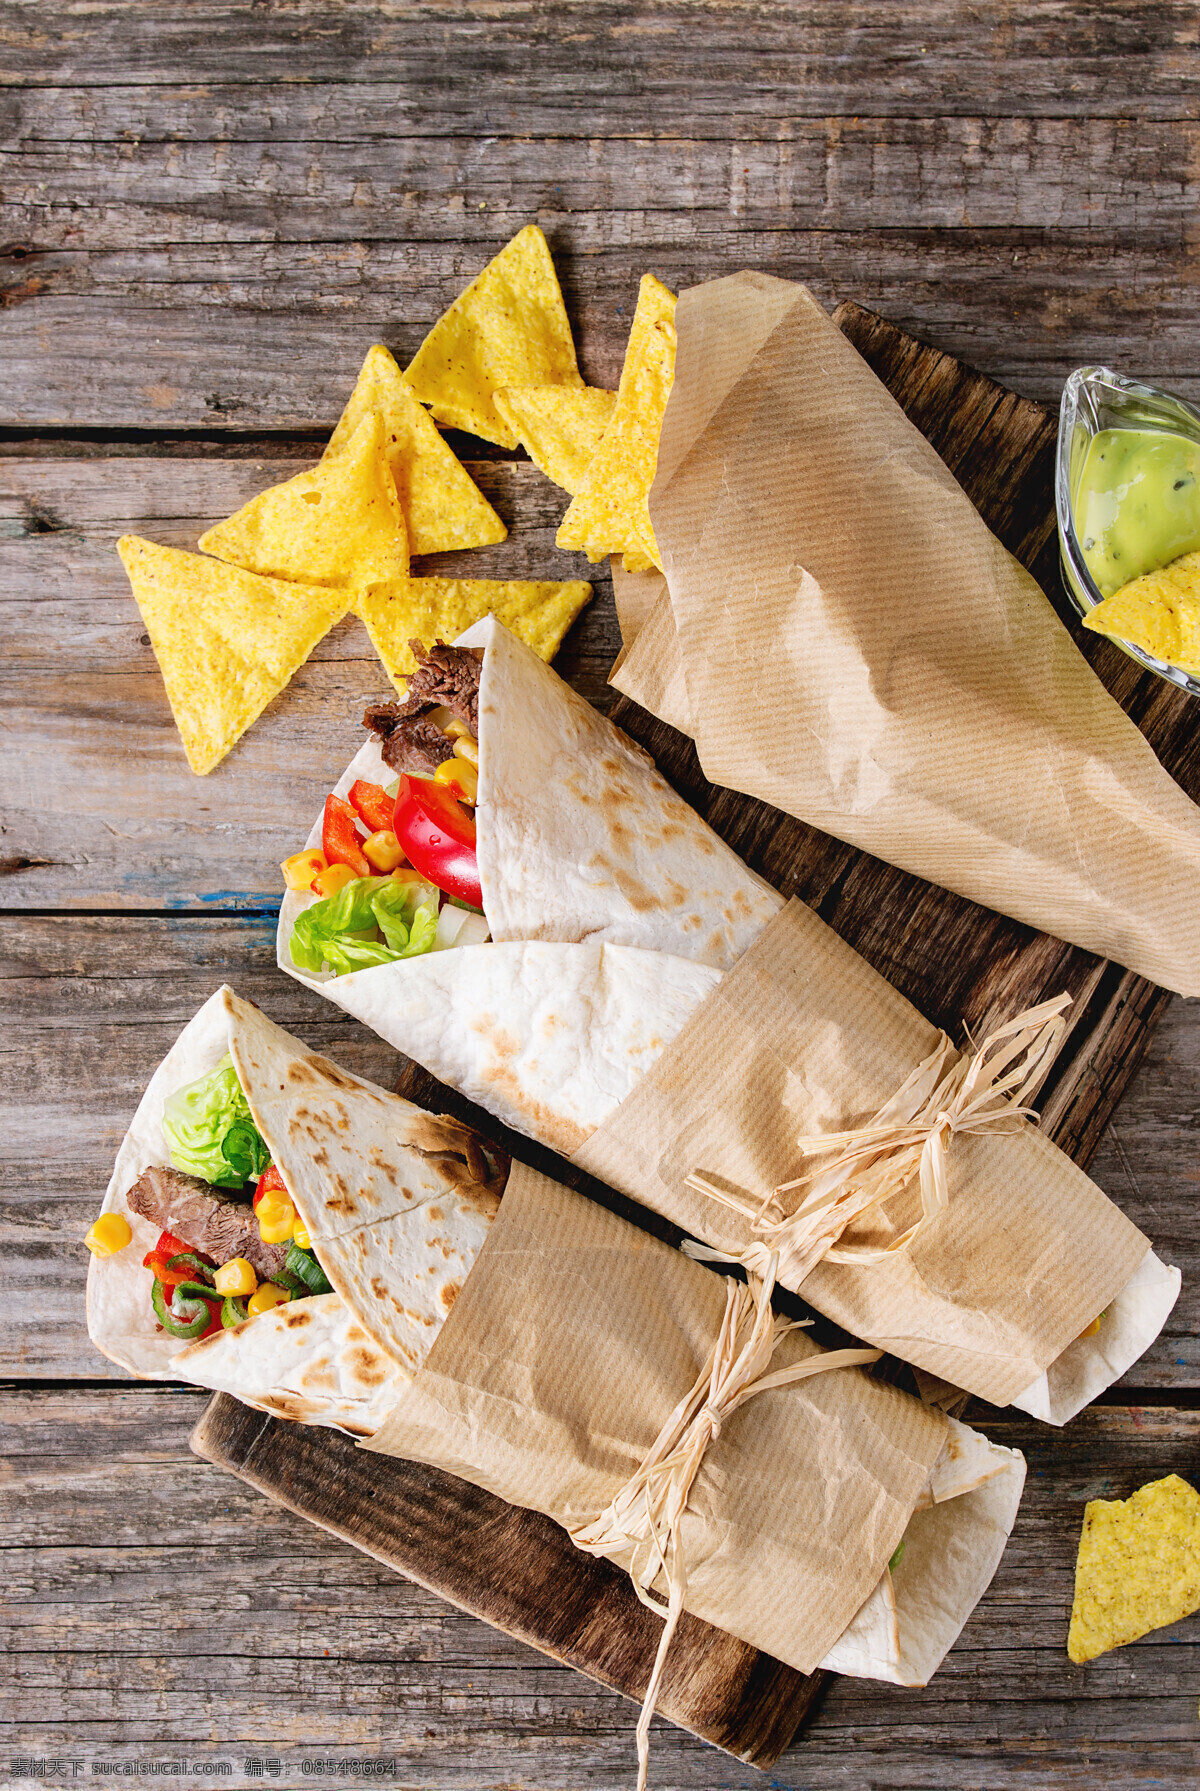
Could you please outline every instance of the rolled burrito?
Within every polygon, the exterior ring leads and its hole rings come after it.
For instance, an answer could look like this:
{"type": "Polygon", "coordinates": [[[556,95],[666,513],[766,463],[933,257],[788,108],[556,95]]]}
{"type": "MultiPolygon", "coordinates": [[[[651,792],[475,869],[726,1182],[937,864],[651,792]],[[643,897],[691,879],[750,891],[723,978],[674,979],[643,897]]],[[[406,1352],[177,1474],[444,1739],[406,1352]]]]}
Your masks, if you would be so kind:
{"type": "MultiPolygon", "coordinates": [[[[820,1666],[908,1685],[923,1685],[939,1665],[996,1570],[1020,1502],[1024,1458],[849,1366],[759,1393],[721,1420],[691,1486],[680,1532],[687,1584],[682,1607],[807,1673],[820,1666]]],[[[500,1211],[464,1290],[425,1363],[367,1447],[442,1467],[510,1501],[542,1511],[586,1544],[592,1525],[651,1452],[660,1427],[700,1378],[714,1398],[707,1371],[726,1298],[723,1280],[609,1212],[516,1163],[500,1211]]],[[[772,1373],[824,1356],[800,1330],[783,1337],[769,1363],[772,1373]]],[[[645,1582],[661,1596],[666,1580],[651,1571],[645,1582]]],[[[627,1568],[630,1550],[601,1549],[627,1568]]]]}
{"type": "Polygon", "coordinates": [[[132,1239],[112,1254],[92,1257],[86,1286],[89,1335],[103,1354],[141,1379],[188,1379],[277,1416],[369,1436],[425,1355],[478,1250],[498,1203],[507,1161],[498,1152],[488,1156],[470,1130],[348,1076],[272,1024],[257,1008],[223,987],[195,1014],[150,1081],[116,1159],[101,1211],[124,1219],[132,1239]],[[282,1182],[281,1206],[293,1206],[290,1236],[273,1242],[250,1199],[271,1166],[282,1182]],[[239,1263],[260,1297],[220,1293],[220,1270],[239,1263]]]}
{"type": "MultiPolygon", "coordinates": [[[[937,1046],[938,1031],[810,911],[771,892],[668,788],[646,757],[491,618],[458,642],[475,706],[454,694],[454,656],[405,703],[367,712],[376,732],[335,787],[338,800],[366,784],[385,792],[396,771],[428,778],[453,750],[441,731],[452,705],[477,729],[476,851],[483,916],[470,917],[491,941],[438,948],[337,975],[297,953],[296,932],[330,904],[296,891],[284,898],[277,960],[504,1123],[569,1157],[709,1246],[754,1260],[756,1233],[750,1219],[687,1185],[696,1170],[752,1212],[806,1167],[795,1140],[845,1132],[884,1111],[937,1046]]],[[[1079,1168],[1017,1116],[1006,1132],[954,1138],[947,1150],[948,1204],[903,1251],[864,1266],[823,1259],[800,1275],[781,1262],[779,1279],[849,1331],[978,1396],[1060,1425],[1128,1369],[1158,1334],[1177,1296],[1181,1279],[1079,1168]]],[[[850,1226],[841,1244],[886,1250],[914,1221],[907,1195],[850,1226]]]]}
{"type": "MultiPolygon", "coordinates": [[[[381,1450],[431,1458],[509,1498],[569,1519],[577,1507],[559,1504],[570,1428],[589,1459],[574,1485],[584,1514],[636,1457],[659,1404],[664,1415],[710,1345],[722,1307],[722,1279],[535,1172],[488,1159],[471,1133],[341,1070],[223,987],[200,1009],[154,1075],[119,1153],[103,1211],[124,1215],[134,1235],[127,1248],[91,1262],[87,1313],[94,1343],[140,1378],[186,1378],[278,1416],[377,1437],[381,1450]],[[181,1344],[155,1324],[143,1258],[165,1216],[190,1234],[194,1257],[222,1254],[214,1227],[246,1249],[245,1213],[201,1213],[194,1177],[177,1170],[179,1096],[190,1094],[229,1061],[247,1109],[215,1141],[235,1167],[255,1145],[246,1123],[270,1154],[333,1292],[283,1303],[204,1340],[181,1344]],[[460,1406],[456,1421],[430,1417],[464,1358],[487,1356],[522,1388],[510,1409],[507,1463],[460,1406]],[[151,1218],[140,1188],[148,1174],[169,1191],[151,1218]],[[408,1388],[414,1400],[388,1425],[408,1388]]],[[[694,1586],[687,1607],[701,1614],[757,1604],[770,1579],[769,1608],[739,1617],[732,1632],[808,1671],[817,1664],[907,1684],[924,1683],[945,1654],[994,1573],[1019,1503],[1025,1467],[1021,1456],[851,1368],[763,1395],[751,1427],[734,1414],[695,1491],[688,1523],[694,1586]],[[822,1607],[814,1628],[801,1613],[822,1607]]],[[[800,1331],[784,1337],[772,1367],[822,1355],[800,1331]]],[[[191,1154],[213,1146],[195,1123],[186,1141],[191,1154]]]]}

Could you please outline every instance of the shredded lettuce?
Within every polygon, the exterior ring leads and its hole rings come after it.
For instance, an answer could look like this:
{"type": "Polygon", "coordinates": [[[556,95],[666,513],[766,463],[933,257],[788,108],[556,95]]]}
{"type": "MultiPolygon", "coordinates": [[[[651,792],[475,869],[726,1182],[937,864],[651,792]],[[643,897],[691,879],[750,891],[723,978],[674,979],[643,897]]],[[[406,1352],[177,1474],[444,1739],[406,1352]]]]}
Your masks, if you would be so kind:
{"type": "Polygon", "coordinates": [[[162,1124],[172,1164],[182,1172],[195,1175],[218,1187],[239,1188],[265,1171],[271,1159],[253,1120],[230,1056],[225,1057],[213,1072],[169,1096],[164,1105],[162,1124]]]}
{"type": "Polygon", "coordinates": [[[338,975],[419,955],[431,950],[436,936],[440,891],[414,873],[407,876],[372,877],[353,880],[335,895],[304,910],[296,919],[290,942],[291,960],[300,968],[317,972],[326,966],[338,975]]]}

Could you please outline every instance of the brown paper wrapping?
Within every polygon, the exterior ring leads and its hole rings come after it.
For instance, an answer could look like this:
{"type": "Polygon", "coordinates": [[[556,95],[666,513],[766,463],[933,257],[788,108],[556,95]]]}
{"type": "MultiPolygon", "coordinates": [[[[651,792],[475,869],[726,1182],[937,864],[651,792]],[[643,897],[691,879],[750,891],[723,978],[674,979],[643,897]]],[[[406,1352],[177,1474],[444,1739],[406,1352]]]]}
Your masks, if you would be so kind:
{"type": "MultiPolygon", "coordinates": [[[[429,1358],[368,1448],[438,1466],[572,1529],[597,1518],[636,1469],[669,1414],[710,1356],[725,1305],[722,1279],[603,1209],[516,1163],[498,1217],[429,1358]]],[[[761,1394],[724,1421],[697,1474],[680,1533],[689,1573],[685,1609],[804,1672],[813,1671],[873,1590],[900,1538],[946,1438],[945,1420],[910,1398],[850,1368],[761,1394]]],[[[783,1367],[816,1352],[804,1333],[791,1333],[779,1346],[772,1366],[783,1367]]]]}
{"type": "Polygon", "coordinates": [[[743,791],[913,873],[1108,958],[1185,995],[1200,995],[1200,931],[1188,920],[1200,907],[1200,812],[1158,763],[1145,739],[1092,673],[1033,579],[995,540],[942,461],[804,287],[747,272],[686,292],[677,304],[678,362],[649,506],[669,585],[654,605],[625,603],[633,626],[613,681],[620,690],[694,736],[703,770],[712,782],[743,791]]]}
{"type": "MultiPolygon", "coordinates": [[[[572,1158],[586,1170],[664,1215],[692,1236],[737,1256],[754,1242],[749,1219],[683,1184],[692,1171],[758,1201],[802,1171],[795,1141],[801,1135],[839,1132],[869,1120],[935,1046],[939,1035],[917,1010],[803,904],[793,899],[707,999],[641,1082],[572,1158]]],[[[1022,1122],[1016,1132],[957,1136],[948,1141],[949,1204],[904,1252],[862,1267],[821,1262],[798,1289],[811,1304],[855,1335],[999,1406],[1027,1388],[1125,1285],[1151,1246],[1091,1180],[1033,1126],[1022,1122]]],[[[877,1244],[903,1230],[920,1212],[918,1196],[906,1192],[879,1214],[850,1227],[842,1242],[877,1244]]]]}

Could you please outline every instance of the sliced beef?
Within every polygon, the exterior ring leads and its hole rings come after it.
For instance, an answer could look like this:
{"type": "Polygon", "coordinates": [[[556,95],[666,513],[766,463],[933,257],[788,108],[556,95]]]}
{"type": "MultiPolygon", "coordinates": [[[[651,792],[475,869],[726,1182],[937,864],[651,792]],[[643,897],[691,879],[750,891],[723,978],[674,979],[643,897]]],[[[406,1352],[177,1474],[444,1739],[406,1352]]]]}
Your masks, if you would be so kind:
{"type": "Polygon", "coordinates": [[[400,707],[396,704],[377,704],[364,713],[364,725],[376,732],[381,742],[381,754],[386,764],[394,771],[425,778],[432,777],[438,766],[453,755],[453,743],[428,715],[406,716],[394,720],[390,713],[400,707]]]}
{"type": "Polygon", "coordinates": [[[437,643],[427,651],[418,640],[409,642],[419,667],[411,676],[403,702],[372,704],[364,714],[364,725],[379,738],[384,761],[394,770],[427,777],[453,750],[429,715],[430,711],[444,707],[464,723],[478,739],[478,703],[483,651],[437,643]]]}
{"type": "Polygon", "coordinates": [[[289,1246],[262,1242],[251,1204],[202,1180],[169,1167],[153,1166],[145,1170],[124,1197],[132,1210],[180,1239],[197,1252],[211,1257],[218,1266],[240,1255],[250,1262],[261,1280],[269,1280],[283,1269],[289,1246]]]}

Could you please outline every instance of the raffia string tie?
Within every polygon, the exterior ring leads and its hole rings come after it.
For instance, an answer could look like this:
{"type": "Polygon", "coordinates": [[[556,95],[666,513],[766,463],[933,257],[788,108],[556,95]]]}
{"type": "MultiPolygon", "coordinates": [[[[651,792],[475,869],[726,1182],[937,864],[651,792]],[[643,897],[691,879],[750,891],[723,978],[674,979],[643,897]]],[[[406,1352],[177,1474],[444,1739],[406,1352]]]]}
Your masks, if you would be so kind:
{"type": "Polygon", "coordinates": [[[801,1326],[774,1315],[770,1302],[775,1279],[775,1261],[771,1258],[766,1279],[726,1282],[726,1306],[711,1356],[687,1394],[671,1413],[638,1468],[598,1518],[569,1532],[575,1545],[589,1554],[611,1558],[631,1555],[628,1568],[637,1598],[665,1621],[637,1728],[638,1791],[644,1791],[647,1779],[650,1723],[655,1710],[665,1663],[683,1608],[688,1581],[680,1530],[691,1490],[707,1450],[730,1415],[760,1393],[836,1369],[866,1365],[880,1359],[876,1349],[846,1349],[815,1355],[789,1368],[767,1372],[781,1337],[801,1326]],[[665,1603],[651,1591],[660,1575],[667,1592],[665,1603]]]}
{"type": "MultiPolygon", "coordinates": [[[[929,1223],[949,1205],[946,1160],[948,1142],[953,1135],[1012,1132],[1039,1116],[1027,1105],[1053,1062],[1067,1028],[1062,1015],[1072,998],[1066,993],[1021,1013],[991,1033],[971,1056],[960,1055],[943,1031],[933,1051],[868,1123],[841,1133],[800,1137],[796,1143],[805,1156],[834,1156],[825,1168],[780,1185],[761,1203],[716,1185],[697,1172],[687,1177],[685,1184],[750,1218],[754,1241],[739,1259],[752,1270],[768,1255],[777,1255],[779,1279],[795,1289],[821,1260],[862,1266],[906,1251],[929,1223]],[[836,1246],[847,1226],[907,1189],[916,1176],[919,1181],[921,1216],[884,1247],[836,1246]],[[786,1214],[780,1196],[808,1189],[800,1205],[786,1214]]],[[[712,1253],[693,1245],[688,1253],[705,1259],[712,1253]]]]}

